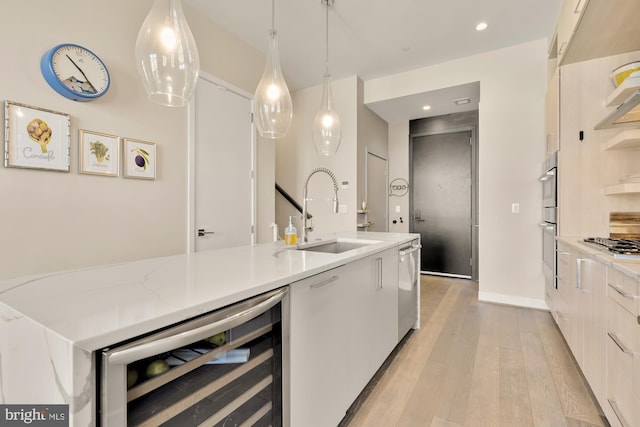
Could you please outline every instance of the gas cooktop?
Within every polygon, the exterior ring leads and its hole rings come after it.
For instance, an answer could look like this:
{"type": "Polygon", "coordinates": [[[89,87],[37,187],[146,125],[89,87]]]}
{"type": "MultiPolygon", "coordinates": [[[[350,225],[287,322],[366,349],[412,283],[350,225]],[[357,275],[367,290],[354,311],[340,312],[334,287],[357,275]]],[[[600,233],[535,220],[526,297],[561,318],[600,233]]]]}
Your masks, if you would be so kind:
{"type": "Polygon", "coordinates": [[[615,258],[630,259],[640,259],[640,240],[632,239],[620,239],[596,237],[586,237],[583,242],[591,245],[595,245],[597,248],[610,254],[615,258]]]}

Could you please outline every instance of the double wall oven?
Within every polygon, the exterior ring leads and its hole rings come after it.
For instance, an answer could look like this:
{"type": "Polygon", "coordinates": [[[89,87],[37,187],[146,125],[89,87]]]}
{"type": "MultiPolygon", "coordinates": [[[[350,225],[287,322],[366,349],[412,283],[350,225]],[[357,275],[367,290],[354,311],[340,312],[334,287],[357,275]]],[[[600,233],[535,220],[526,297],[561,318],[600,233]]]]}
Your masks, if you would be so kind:
{"type": "Polygon", "coordinates": [[[557,151],[550,155],[544,163],[542,176],[540,178],[542,185],[542,220],[540,224],[542,232],[542,248],[543,270],[545,282],[553,288],[557,288],[556,275],[557,262],[556,251],[557,221],[557,213],[558,209],[557,204],[557,151]]]}

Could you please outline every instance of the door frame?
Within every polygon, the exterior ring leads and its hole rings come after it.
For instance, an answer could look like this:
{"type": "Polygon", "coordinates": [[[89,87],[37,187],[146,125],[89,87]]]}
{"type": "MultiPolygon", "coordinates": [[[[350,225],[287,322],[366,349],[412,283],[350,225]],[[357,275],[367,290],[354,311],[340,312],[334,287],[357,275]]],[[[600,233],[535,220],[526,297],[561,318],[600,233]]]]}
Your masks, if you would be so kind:
{"type": "MultiPolygon", "coordinates": [[[[186,229],[187,243],[187,254],[195,253],[196,232],[195,209],[195,171],[196,115],[195,92],[187,104],[187,225],[186,229]]],[[[256,219],[257,205],[256,182],[256,130],[253,118],[254,116],[253,94],[235,86],[219,78],[204,72],[200,71],[198,79],[207,81],[224,91],[231,92],[244,98],[251,101],[251,157],[251,244],[256,244],[256,219]]]]}
{"type": "Polygon", "coordinates": [[[372,151],[367,147],[365,150],[365,176],[364,187],[365,201],[369,202],[368,184],[369,162],[369,155],[371,155],[382,160],[386,162],[385,174],[386,186],[386,193],[385,218],[384,220],[385,224],[385,232],[388,232],[389,228],[389,202],[388,198],[389,178],[389,160],[383,156],[376,153],[372,151]]]}
{"type": "Polygon", "coordinates": [[[410,225],[413,224],[413,214],[414,210],[413,203],[413,155],[414,139],[422,137],[464,132],[470,132],[471,158],[471,226],[471,271],[472,273],[471,280],[477,281],[479,277],[479,225],[478,210],[479,172],[478,149],[478,130],[476,125],[471,126],[466,126],[452,127],[439,131],[433,131],[411,134],[409,140],[409,185],[410,195],[409,199],[410,225]]]}

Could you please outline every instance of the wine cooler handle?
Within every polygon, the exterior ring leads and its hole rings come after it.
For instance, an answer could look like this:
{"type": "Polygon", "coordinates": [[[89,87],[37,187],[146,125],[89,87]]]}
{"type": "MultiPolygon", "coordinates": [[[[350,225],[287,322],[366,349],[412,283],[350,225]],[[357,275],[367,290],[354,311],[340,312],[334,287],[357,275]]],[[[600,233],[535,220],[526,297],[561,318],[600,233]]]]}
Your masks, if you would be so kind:
{"type": "Polygon", "coordinates": [[[172,350],[186,346],[194,342],[227,330],[244,323],[265,312],[283,300],[289,289],[285,287],[281,289],[235,305],[226,309],[219,310],[211,314],[212,322],[201,325],[193,324],[203,322],[203,318],[196,319],[192,322],[187,322],[167,331],[167,336],[152,336],[112,350],[105,351],[105,357],[109,364],[126,364],[172,350]]]}

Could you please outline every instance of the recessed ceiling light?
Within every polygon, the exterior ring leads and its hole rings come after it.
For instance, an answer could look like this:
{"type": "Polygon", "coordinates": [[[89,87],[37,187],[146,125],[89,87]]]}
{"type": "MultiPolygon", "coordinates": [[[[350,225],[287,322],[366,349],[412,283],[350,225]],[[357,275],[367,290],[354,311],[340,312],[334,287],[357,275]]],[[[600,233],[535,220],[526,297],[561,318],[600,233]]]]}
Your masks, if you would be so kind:
{"type": "Polygon", "coordinates": [[[461,99],[456,99],[452,101],[457,105],[461,105],[470,103],[470,98],[459,98],[461,99]]]}
{"type": "Polygon", "coordinates": [[[488,26],[489,25],[485,22],[481,22],[477,24],[476,29],[477,31],[481,31],[485,30],[488,26]]]}
{"type": "Polygon", "coordinates": [[[425,105],[421,108],[425,111],[427,111],[431,109],[431,106],[429,105],[425,105]]]}

